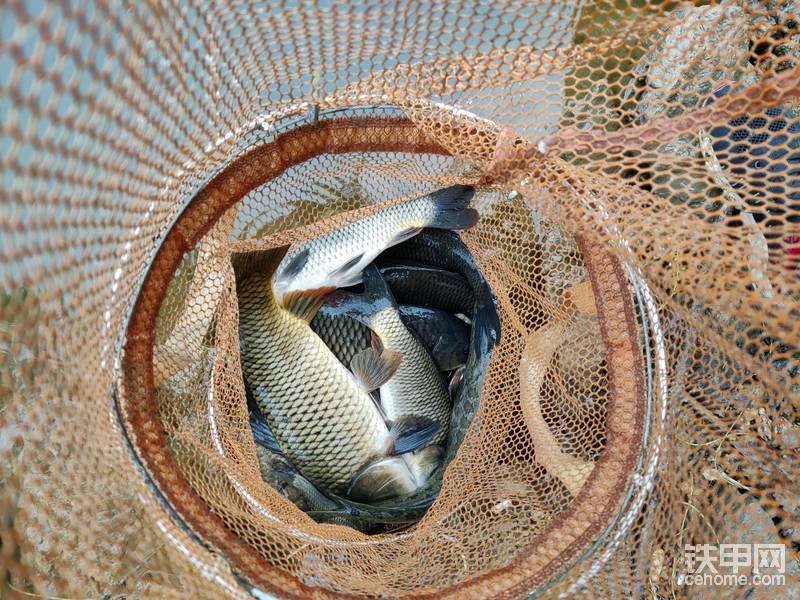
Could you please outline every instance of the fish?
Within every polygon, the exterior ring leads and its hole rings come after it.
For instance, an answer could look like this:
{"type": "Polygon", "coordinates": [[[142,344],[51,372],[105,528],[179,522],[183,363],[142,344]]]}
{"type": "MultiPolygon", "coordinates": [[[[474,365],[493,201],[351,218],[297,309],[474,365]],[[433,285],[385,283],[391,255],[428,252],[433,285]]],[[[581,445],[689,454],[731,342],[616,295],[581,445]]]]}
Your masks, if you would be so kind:
{"type": "Polygon", "coordinates": [[[419,487],[427,476],[423,464],[417,469],[408,466],[400,455],[424,447],[439,431],[441,424],[419,416],[395,419],[388,424],[370,393],[381,386],[398,370],[401,355],[389,350],[366,349],[354,359],[351,373],[307,325],[332,289],[292,292],[284,297],[285,310],[279,306],[272,291],[271,280],[274,270],[288,250],[287,246],[275,250],[233,254],[231,258],[234,269],[239,307],[239,328],[241,363],[246,389],[270,426],[279,445],[302,474],[317,485],[338,494],[347,494],[352,488],[358,500],[375,501],[411,493],[419,487]]]}
{"type": "Polygon", "coordinates": [[[381,526],[393,526],[404,525],[418,521],[436,499],[441,482],[441,467],[424,485],[411,495],[403,497],[400,501],[394,499],[368,504],[357,502],[321,490],[299,472],[286,457],[265,419],[256,406],[248,402],[250,423],[254,438],[262,479],[318,522],[342,525],[367,533],[381,526]]]}
{"type": "Polygon", "coordinates": [[[418,338],[430,353],[431,357],[439,370],[445,372],[453,371],[464,365],[468,356],[470,328],[465,321],[445,311],[424,307],[409,305],[398,305],[400,317],[407,326],[418,338]]]}
{"type": "MultiPolygon", "coordinates": [[[[465,364],[468,352],[469,336],[469,327],[464,321],[445,311],[425,307],[399,304],[398,311],[403,322],[419,340],[430,354],[438,369],[444,372],[452,371],[465,364]]],[[[372,331],[360,322],[348,316],[336,307],[326,304],[320,310],[312,321],[311,326],[342,363],[348,365],[356,354],[371,345],[372,331]]]]}
{"type": "Polygon", "coordinates": [[[454,185],[387,208],[375,214],[292,247],[278,266],[273,276],[273,289],[278,305],[285,307],[285,296],[305,290],[348,287],[361,282],[361,272],[379,254],[387,248],[401,243],[415,236],[425,227],[461,230],[474,226],[479,218],[478,211],[468,206],[474,195],[474,188],[463,185],[454,185]]]}
{"type": "Polygon", "coordinates": [[[447,388],[441,375],[427,350],[401,319],[397,304],[377,267],[371,264],[363,272],[364,293],[358,294],[339,290],[329,298],[330,304],[369,328],[375,335],[371,339],[376,350],[389,351],[402,357],[396,372],[380,386],[380,402],[384,415],[390,420],[411,416],[420,416],[440,424],[441,428],[431,442],[442,443],[447,437],[447,424],[450,413],[450,400],[447,388]]]}
{"type": "Polygon", "coordinates": [[[471,316],[474,304],[474,294],[467,280],[460,274],[426,265],[403,262],[396,264],[387,264],[379,269],[400,306],[407,304],[418,305],[471,316]]]}
{"type": "Polygon", "coordinates": [[[416,236],[402,244],[388,249],[379,256],[376,262],[382,268],[404,264],[428,265],[459,274],[466,280],[473,292],[473,303],[467,315],[473,319],[474,341],[484,339],[489,340],[492,347],[500,342],[501,324],[492,292],[470,252],[457,233],[443,230],[425,229],[416,236]]]}
{"type": "Polygon", "coordinates": [[[451,382],[451,392],[453,403],[449,425],[449,431],[444,462],[445,466],[452,461],[478,410],[483,384],[493,349],[501,340],[501,322],[492,292],[470,252],[457,233],[427,229],[414,238],[402,244],[389,249],[380,255],[376,262],[380,266],[395,264],[400,260],[408,260],[458,273],[466,279],[473,291],[474,303],[470,316],[472,320],[469,355],[463,371],[451,382]]]}

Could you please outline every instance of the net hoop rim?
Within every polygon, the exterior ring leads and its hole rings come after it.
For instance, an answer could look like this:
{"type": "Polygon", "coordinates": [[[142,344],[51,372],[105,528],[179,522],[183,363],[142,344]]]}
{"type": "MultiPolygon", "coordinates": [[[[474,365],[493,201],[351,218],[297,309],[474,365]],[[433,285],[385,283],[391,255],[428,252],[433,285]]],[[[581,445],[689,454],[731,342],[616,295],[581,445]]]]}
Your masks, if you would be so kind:
{"type": "MultiPolygon", "coordinates": [[[[145,275],[131,312],[120,356],[120,377],[113,396],[116,412],[130,452],[171,517],[200,544],[224,555],[238,574],[269,593],[302,597],[321,592],[334,597],[357,597],[349,594],[307,585],[294,576],[270,564],[263,556],[228,529],[184,478],[166,444],[166,434],[158,419],[153,374],[154,326],[166,288],[182,258],[228,209],[239,201],[251,190],[280,175],[288,168],[322,154],[339,154],[347,152],[402,152],[451,155],[449,151],[428,136],[409,118],[345,117],[329,121],[316,121],[278,135],[273,142],[251,148],[217,174],[189,202],[166,233],[145,275]]],[[[510,575],[540,546],[556,521],[568,521],[584,491],[569,507],[507,565],[464,581],[427,597],[440,597],[454,593],[485,591],[484,582],[501,574],[510,575]]],[[[619,261],[598,247],[583,241],[582,248],[613,268],[613,281],[599,283],[591,274],[595,271],[587,264],[596,298],[602,299],[609,284],[620,292],[627,289],[628,282],[619,261]]],[[[627,356],[637,345],[635,323],[629,293],[622,293],[622,308],[628,328],[627,356]]],[[[533,584],[552,573],[550,567],[516,582],[514,589],[533,584]]],[[[583,489],[588,491],[600,471],[604,452],[583,489]]],[[[637,364],[635,389],[642,390],[641,363],[628,360],[628,366],[637,364]]],[[[590,532],[573,541],[563,552],[572,552],[576,543],[584,547],[590,532]]],[[[641,452],[629,452],[624,464],[631,465],[641,452]]],[[[632,437],[626,447],[630,450],[640,448],[632,437]]],[[[602,516],[620,504],[616,501],[609,503],[602,516]]],[[[607,331],[603,331],[604,342],[608,345],[607,331]]],[[[615,395],[609,385],[609,401],[615,395]]],[[[497,592],[514,593],[506,588],[497,592]]],[[[633,428],[641,434],[641,426],[633,428]]],[[[602,521],[593,530],[602,528],[602,521]]],[[[605,320],[600,318],[602,331],[605,320]]],[[[599,314],[603,310],[599,299],[599,314]]],[[[641,425],[641,413],[636,421],[641,425]]]]}

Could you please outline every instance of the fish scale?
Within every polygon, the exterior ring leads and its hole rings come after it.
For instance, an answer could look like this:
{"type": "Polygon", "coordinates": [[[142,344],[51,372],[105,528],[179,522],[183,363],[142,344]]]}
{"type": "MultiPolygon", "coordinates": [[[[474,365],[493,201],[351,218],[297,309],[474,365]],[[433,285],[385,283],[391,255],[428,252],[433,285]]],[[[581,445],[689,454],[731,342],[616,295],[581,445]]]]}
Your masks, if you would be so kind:
{"type": "MultiPolygon", "coordinates": [[[[466,360],[468,349],[469,328],[462,320],[444,311],[422,307],[421,306],[397,306],[403,323],[412,331],[427,350],[440,371],[450,371],[464,364],[466,360]]],[[[344,365],[349,365],[356,354],[370,346],[372,333],[367,326],[345,314],[334,306],[324,305],[310,324],[312,328],[333,352],[344,365]]],[[[467,285],[467,291],[471,298],[471,290],[467,285]]]]}
{"type": "Polygon", "coordinates": [[[442,443],[447,438],[447,426],[450,410],[449,394],[440,374],[427,350],[420,344],[403,322],[396,306],[377,312],[370,320],[370,327],[381,339],[385,347],[403,355],[403,360],[393,377],[381,387],[381,404],[388,419],[392,420],[404,415],[414,414],[427,417],[442,424],[441,430],[431,442],[442,443]]]}
{"type": "Polygon", "coordinates": [[[391,422],[411,415],[439,423],[441,428],[432,440],[434,444],[443,442],[447,437],[450,403],[448,390],[429,352],[403,322],[397,304],[377,267],[372,265],[363,272],[364,291],[361,295],[341,291],[333,297],[333,304],[345,315],[352,317],[368,327],[376,334],[385,350],[390,351],[403,358],[393,376],[380,387],[380,402],[386,417],[391,422]]]}
{"type": "Polygon", "coordinates": [[[351,375],[303,321],[279,308],[271,293],[269,277],[259,272],[243,278],[239,285],[241,359],[245,380],[250,386],[262,411],[288,456],[301,472],[314,482],[337,493],[345,492],[349,483],[360,468],[376,455],[387,432],[387,427],[369,395],[359,388],[351,375]]]}

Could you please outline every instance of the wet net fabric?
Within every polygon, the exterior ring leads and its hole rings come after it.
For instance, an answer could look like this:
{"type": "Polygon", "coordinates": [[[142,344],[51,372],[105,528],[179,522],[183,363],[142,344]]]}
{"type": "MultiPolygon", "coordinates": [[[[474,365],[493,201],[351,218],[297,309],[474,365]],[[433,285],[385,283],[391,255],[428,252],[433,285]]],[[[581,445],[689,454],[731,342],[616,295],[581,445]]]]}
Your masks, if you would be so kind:
{"type": "Polygon", "coordinates": [[[0,561],[1,591],[65,597],[247,597],[253,589],[283,597],[558,597],[669,597],[700,592],[679,585],[687,544],[774,543],[787,548],[787,598],[797,593],[800,423],[800,4],[788,1],[651,4],[631,2],[460,3],[65,4],[15,3],[0,9],[0,561]],[[504,336],[493,354],[477,410],[431,509],[416,525],[369,536],[341,526],[318,524],[263,479],[247,419],[240,363],[231,253],[295,243],[414,196],[454,183],[474,184],[480,223],[462,235],[496,295],[504,336]]]}

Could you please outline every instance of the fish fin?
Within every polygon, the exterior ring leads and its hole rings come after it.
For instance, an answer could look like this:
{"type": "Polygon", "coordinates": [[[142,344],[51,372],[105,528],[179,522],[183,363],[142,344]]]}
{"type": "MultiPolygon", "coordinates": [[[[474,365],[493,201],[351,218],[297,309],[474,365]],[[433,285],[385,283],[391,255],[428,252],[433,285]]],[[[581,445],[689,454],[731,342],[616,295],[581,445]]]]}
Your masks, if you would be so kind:
{"type": "Polygon", "coordinates": [[[351,287],[360,284],[362,281],[362,275],[361,271],[354,271],[348,275],[348,276],[336,281],[337,288],[342,288],[351,287]]]}
{"type": "Polygon", "coordinates": [[[444,341],[442,335],[438,335],[438,336],[436,341],[432,348],[430,348],[430,352],[433,356],[434,355],[439,351],[444,344],[444,341]]]}
{"type": "Polygon", "coordinates": [[[417,482],[424,484],[436,470],[444,457],[444,450],[442,446],[438,445],[430,445],[416,452],[407,463],[412,474],[417,482]]]}
{"type": "Polygon", "coordinates": [[[382,342],[379,336],[373,331],[371,331],[370,346],[374,351],[379,352],[383,352],[384,347],[382,342]]]}
{"type": "Polygon", "coordinates": [[[362,278],[364,286],[364,291],[361,296],[372,306],[377,308],[381,308],[387,305],[396,306],[395,300],[378,267],[373,263],[364,269],[362,273],[362,278]]]}
{"type": "Polygon", "coordinates": [[[278,274],[276,279],[279,280],[285,281],[298,275],[302,270],[308,261],[310,254],[309,250],[306,248],[301,251],[291,259],[284,269],[278,274]]]}
{"type": "Polygon", "coordinates": [[[414,451],[426,445],[438,434],[442,427],[441,423],[424,416],[414,415],[403,415],[392,422],[384,451],[385,455],[399,455],[414,451]]]}
{"type": "Polygon", "coordinates": [[[473,328],[477,335],[473,335],[473,349],[477,352],[485,352],[489,350],[499,343],[501,339],[501,322],[491,291],[485,283],[485,290],[481,293],[481,297],[486,298],[486,302],[476,302],[473,323],[473,328]]]}
{"type": "Polygon", "coordinates": [[[370,397],[379,409],[385,420],[386,418],[384,412],[383,414],[383,409],[380,403],[380,393],[379,388],[369,392],[370,397]]]}
{"type": "Polygon", "coordinates": [[[243,277],[252,273],[263,273],[269,275],[273,274],[291,247],[287,245],[267,250],[262,250],[250,252],[237,253],[231,254],[231,262],[233,267],[236,280],[240,281],[243,277]]]}
{"type": "Polygon", "coordinates": [[[334,283],[336,287],[347,287],[361,282],[361,269],[357,267],[363,260],[365,253],[361,253],[345,262],[345,263],[329,273],[326,280],[334,283]]]}
{"type": "Polygon", "coordinates": [[[411,493],[418,487],[402,458],[396,457],[391,457],[368,463],[352,479],[346,494],[348,498],[357,502],[372,502],[404,495],[411,493]]]}
{"type": "Polygon", "coordinates": [[[433,199],[437,207],[437,213],[429,226],[434,228],[452,230],[458,230],[469,229],[479,221],[479,213],[474,209],[468,207],[474,195],[474,188],[470,186],[455,185],[437,191],[432,194],[433,199]]]}
{"type": "Polygon", "coordinates": [[[465,366],[461,366],[453,372],[448,387],[451,400],[454,399],[464,379],[466,368],[465,366]]]}
{"type": "Polygon", "coordinates": [[[371,348],[367,348],[355,355],[351,361],[350,368],[361,387],[368,392],[378,389],[392,377],[399,367],[402,361],[402,354],[389,350],[377,352],[371,348]]]}
{"type": "Polygon", "coordinates": [[[261,412],[257,409],[253,410],[249,410],[249,420],[255,442],[268,450],[277,454],[283,455],[284,453],[272,430],[261,412]]]}
{"type": "Polygon", "coordinates": [[[431,226],[436,228],[456,230],[464,230],[469,229],[476,225],[480,218],[478,211],[472,208],[468,208],[457,211],[446,211],[439,214],[432,223],[431,226]]]}
{"type": "Polygon", "coordinates": [[[249,416],[249,420],[255,442],[268,450],[277,454],[283,455],[283,451],[272,430],[259,407],[255,397],[246,381],[245,384],[245,393],[249,416]]]}
{"type": "Polygon", "coordinates": [[[404,242],[414,237],[424,229],[421,227],[411,227],[396,233],[388,243],[386,247],[394,246],[404,242]]]}
{"type": "Polygon", "coordinates": [[[331,292],[335,291],[335,287],[323,287],[314,289],[290,291],[284,294],[283,299],[283,305],[284,309],[296,316],[310,323],[325,302],[326,298],[331,292]]]}
{"type": "Polygon", "coordinates": [[[381,402],[380,392],[379,389],[375,389],[368,393],[368,394],[374,405],[381,417],[385,422],[389,422],[381,402]]]}

